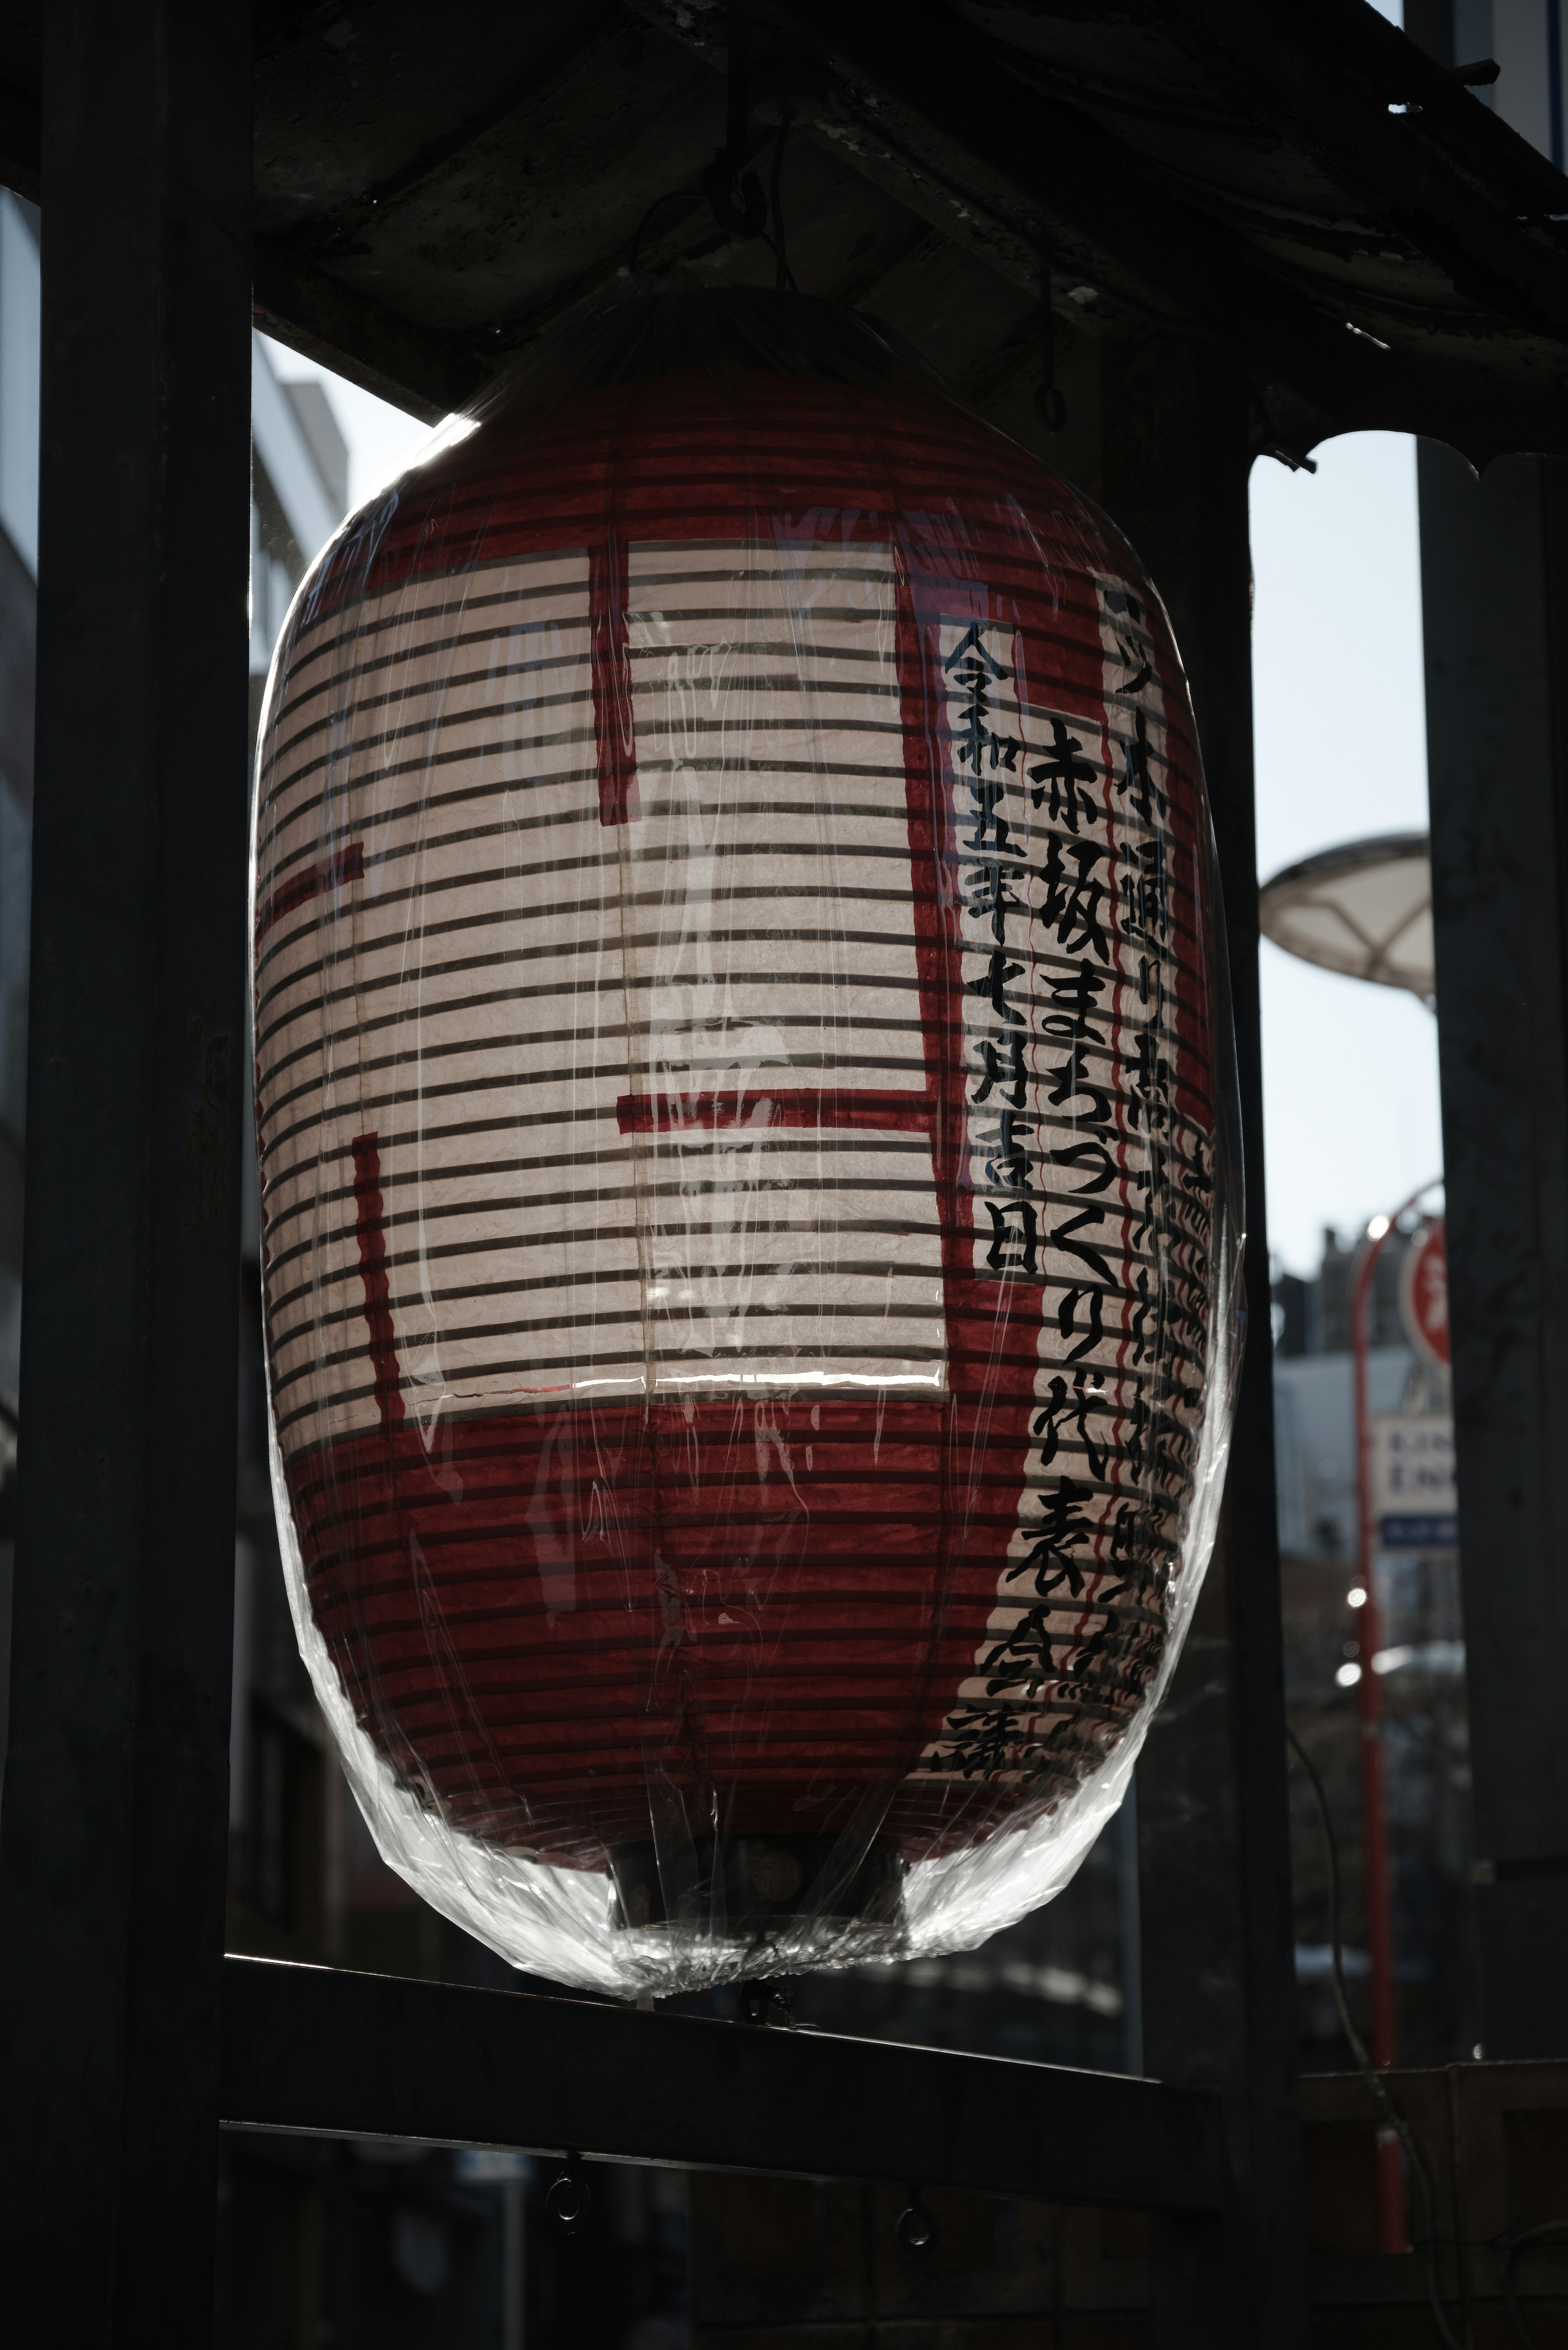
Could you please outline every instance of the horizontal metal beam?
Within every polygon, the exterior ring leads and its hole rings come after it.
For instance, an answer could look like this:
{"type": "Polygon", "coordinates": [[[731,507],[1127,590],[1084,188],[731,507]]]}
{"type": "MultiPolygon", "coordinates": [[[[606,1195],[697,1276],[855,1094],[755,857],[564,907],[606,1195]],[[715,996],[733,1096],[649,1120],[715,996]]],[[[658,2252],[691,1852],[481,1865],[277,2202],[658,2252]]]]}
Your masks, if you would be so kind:
{"type": "MultiPolygon", "coordinates": [[[[1153,321],[1179,316],[1247,365],[1253,381],[1288,390],[1324,432],[1383,427],[1449,439],[1478,463],[1511,446],[1568,451],[1562,390],[1563,342],[1568,337],[1568,284],[1560,319],[1543,298],[1566,276],[1539,234],[1508,224],[1507,252],[1541,294],[1534,323],[1549,351],[1522,361],[1500,344],[1496,307],[1510,291],[1500,277],[1478,293],[1466,277],[1463,298],[1494,302],[1468,317],[1481,348],[1480,359],[1440,359],[1347,286],[1339,296],[1328,276],[1294,284],[1244,231],[1245,205],[1209,211],[1153,156],[1033,83],[1028,55],[1004,42],[956,38],[952,9],[942,0],[755,0],[758,7],[818,42],[840,71],[839,105],[849,111],[856,135],[836,142],[842,154],[892,187],[891,165],[909,175],[909,203],[921,210],[916,182],[936,182],[952,210],[975,208],[1045,244],[1063,270],[1095,254],[1090,280],[1153,321]],[[1376,317],[1379,338],[1350,330],[1353,311],[1376,317]]],[[[1423,217],[1401,217],[1400,228],[1441,264],[1451,257],[1452,234],[1423,217]]],[[[1500,199],[1470,187],[1463,200],[1491,219],[1500,199]]],[[[1438,178],[1433,155],[1425,152],[1426,179],[1438,178]]]]}
{"type": "Polygon", "coordinates": [[[41,190],[40,116],[36,95],[24,92],[0,82],[0,186],[36,203],[41,190]]]}
{"type": "Polygon", "coordinates": [[[328,2135],[580,2152],[601,2158],[799,2176],[892,2180],[1054,2200],[1199,2214],[1220,2211],[1226,2194],[1220,2099],[1207,2090],[813,2033],[639,2012],[586,2001],[483,1990],[231,1957],[224,1966],[220,2115],[224,2123],[328,2135]]]}
{"type": "MultiPolygon", "coordinates": [[[[965,20],[947,0],[748,0],[754,19],[820,51],[829,66],[835,118],[815,134],[830,139],[834,154],[1021,285],[1035,283],[1043,244],[1059,281],[1079,276],[1099,290],[1098,320],[1183,323],[1234,352],[1273,412],[1291,411],[1286,445],[1304,447],[1333,432],[1383,427],[1449,440],[1478,463],[1511,447],[1568,452],[1561,348],[1568,338],[1568,263],[1545,228],[1515,219],[1521,187],[1538,198],[1538,159],[1499,122],[1481,159],[1461,167],[1425,131],[1404,185],[1396,168],[1399,127],[1380,100],[1380,120],[1337,172],[1355,236],[1399,236],[1447,270],[1459,297],[1450,322],[1455,348],[1432,351],[1429,318],[1321,274],[1298,279],[1246,233],[1248,204],[1207,205],[1157,156],[1056,95],[1048,59],[965,20]],[[1376,168],[1393,213],[1386,224],[1365,185],[1376,168]],[[1458,239],[1451,216],[1474,220],[1469,239],[1458,239]],[[1501,318],[1521,331],[1519,342],[1499,336],[1501,318]],[[1374,323],[1376,333],[1351,324],[1352,311],[1374,323]]],[[[670,0],[627,0],[718,69],[724,66],[724,16],[670,0]]],[[[1318,63],[1320,110],[1349,109],[1364,132],[1376,58],[1351,76],[1331,45],[1318,63]]],[[[1355,16],[1372,18],[1416,78],[1436,71],[1410,44],[1355,1],[1355,16]]],[[[1266,89],[1249,119],[1276,124],[1283,99],[1266,89]]],[[[1163,33],[1185,37],[1159,15],[1163,33]]]]}
{"type": "Polygon", "coordinates": [[[1224,90],[1241,115],[1262,121],[1345,191],[1347,200],[1407,238],[1442,267],[1464,299],[1556,339],[1568,334],[1568,251],[1552,223],[1565,211],[1563,173],[1494,111],[1364,0],[1295,0],[1261,10],[1249,0],[1160,0],[1160,26],[1224,90]]]}
{"type": "Polygon", "coordinates": [[[307,263],[279,242],[256,239],[254,258],[254,316],[256,326],[273,338],[426,422],[435,423],[466,406],[486,380],[487,369],[461,341],[431,334],[307,263]]]}

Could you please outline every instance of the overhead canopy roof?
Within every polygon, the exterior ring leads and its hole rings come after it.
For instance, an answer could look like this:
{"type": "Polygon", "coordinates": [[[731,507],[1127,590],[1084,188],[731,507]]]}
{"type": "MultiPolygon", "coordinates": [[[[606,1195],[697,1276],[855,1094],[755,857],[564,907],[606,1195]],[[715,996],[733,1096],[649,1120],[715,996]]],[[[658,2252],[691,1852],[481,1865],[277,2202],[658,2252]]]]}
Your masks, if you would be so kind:
{"type": "MultiPolygon", "coordinates": [[[[871,308],[919,344],[979,406],[1033,438],[1041,252],[1048,255],[1064,375],[1094,337],[1160,320],[1196,327],[1246,359],[1256,444],[1296,455],[1333,432],[1381,425],[1448,439],[1478,462],[1511,447],[1568,452],[1568,181],[1464,87],[1360,0],[753,0],[753,88],[805,100],[783,167],[789,258],[800,287],[871,308]]],[[[508,354],[619,266],[687,265],[713,281],[772,282],[768,248],[725,239],[703,194],[703,172],[724,138],[729,12],[716,0],[260,0],[256,69],[257,303],[272,330],[426,413],[460,406],[508,354]]],[[[0,172],[26,193],[38,188],[41,0],[14,0],[0,29],[0,172]]],[[[773,131],[753,117],[753,164],[766,180],[773,131]]]]}

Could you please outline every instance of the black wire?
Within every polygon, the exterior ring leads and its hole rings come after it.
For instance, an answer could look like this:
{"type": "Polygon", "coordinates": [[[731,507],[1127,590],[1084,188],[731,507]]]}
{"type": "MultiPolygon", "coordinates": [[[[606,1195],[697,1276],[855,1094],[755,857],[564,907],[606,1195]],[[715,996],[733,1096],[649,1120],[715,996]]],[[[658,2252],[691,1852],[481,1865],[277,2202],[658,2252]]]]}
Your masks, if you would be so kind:
{"type": "Polygon", "coordinates": [[[799,292],[786,258],[785,234],[782,200],[782,164],[791,118],[787,110],[782,113],[773,157],[770,191],[771,241],[775,259],[775,290],[799,292]]]}
{"type": "Polygon", "coordinates": [[[1517,2263],[1521,2254],[1531,2244],[1549,2237],[1568,2235],[1568,2220],[1551,2220],[1529,2229],[1519,2235],[1508,2249],[1502,2271],[1502,2291],[1511,2326],[1518,2341],[1528,2350],[1540,2350],[1536,2338],[1529,2329],[1520,2306],[1514,2281],[1517,2263]]]}
{"type": "Polygon", "coordinates": [[[670,203],[681,203],[691,206],[701,201],[689,191],[677,189],[666,192],[653,201],[643,215],[633,236],[623,249],[628,255],[627,267],[636,269],[641,241],[649,223],[661,207],[670,203]]]}
{"type": "Polygon", "coordinates": [[[1340,2021],[1357,2068],[1376,2080],[1369,2055],[1350,2012],[1343,1968],[1342,1908],[1342,1884],[1337,1840],[1320,1774],[1292,1725],[1286,1724],[1287,1741],[1308,1775],[1316,1804],[1324,1841],[1329,1869],[1330,1940],[1332,1972],[1340,2021]]]}
{"type": "MultiPolygon", "coordinates": [[[[775,283],[778,290],[799,291],[786,258],[782,195],[782,169],[784,145],[792,118],[786,113],[781,120],[774,150],[771,174],[770,212],[773,234],[762,237],[775,257],[775,283]]],[[[641,244],[651,221],[663,206],[673,204],[693,205],[701,199],[689,190],[674,189],[659,195],[646,210],[628,244],[621,249],[627,255],[625,266],[635,271],[638,265],[641,244]]]]}
{"type": "Polygon", "coordinates": [[[1286,1739],[1307,1774],[1316,1804],[1328,1862],[1330,1894],[1330,1942],[1333,1981],[1338,2014],[1354,2060],[1387,2126],[1396,2133],[1418,2190],[1424,2221],[1417,2246],[1425,2255],[1428,2300],[1438,2334],[1447,2350],[1465,2350],[1449,2327],[1443,2304],[1438,2274],[1436,2201],[1431,2179],[1409,2126],[1395,2105],[1383,2076],[1375,2068],[1350,2011],[1345,1979],[1342,1927],[1342,1885],[1338,1846],[1326,1795],[1318,1770],[1292,1726],[1286,1722],[1286,1739]]]}
{"type": "Polygon", "coordinates": [[[1035,409],[1053,433],[1064,430],[1066,416],[1064,399],[1055,381],[1055,326],[1052,297],[1052,278],[1048,256],[1042,255],[1040,280],[1040,350],[1042,375],[1034,397],[1035,409]]]}

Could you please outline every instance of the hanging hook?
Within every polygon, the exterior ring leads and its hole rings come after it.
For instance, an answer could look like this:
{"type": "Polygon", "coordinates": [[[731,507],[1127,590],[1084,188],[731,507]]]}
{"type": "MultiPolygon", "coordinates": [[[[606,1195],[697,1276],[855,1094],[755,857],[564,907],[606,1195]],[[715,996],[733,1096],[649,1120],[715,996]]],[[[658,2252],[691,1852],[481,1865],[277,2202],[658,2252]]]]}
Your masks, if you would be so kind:
{"type": "Polygon", "coordinates": [[[793,1989],[787,1982],[771,1979],[759,1979],[742,1982],[739,1987],[738,2012],[740,2021],[748,2024],[790,2026],[794,2023],[793,1989]]]}
{"type": "Polygon", "coordinates": [[[737,169],[745,148],[749,131],[751,110],[750,66],[752,27],[739,7],[732,5],[727,11],[726,151],[735,160],[737,169]]]}
{"type": "Polygon", "coordinates": [[[563,2235],[577,2234],[586,2223],[592,2200],[591,2189],[582,2174],[580,2155],[570,2150],[566,2154],[564,2168],[552,2182],[546,2192],[545,2208],[547,2217],[563,2235]]]}
{"type": "Polygon", "coordinates": [[[1034,407],[1051,432],[1059,432],[1064,429],[1066,419],[1065,400],[1055,381],[1054,317],[1052,301],[1052,283],[1049,256],[1043,253],[1041,258],[1040,284],[1042,376],[1034,395],[1034,407]]]}
{"type": "Polygon", "coordinates": [[[727,111],[725,145],[718,151],[704,175],[704,187],[717,224],[731,237],[753,241],[763,234],[767,218],[767,199],[756,173],[743,170],[749,137],[751,116],[750,68],[751,28],[736,8],[730,8],[727,27],[727,111]]]}
{"type": "Polygon", "coordinates": [[[900,2214],[896,2225],[897,2240],[907,2251],[922,2252],[934,2248],[940,2240],[940,2229],[935,2218],[924,2202],[919,2186],[912,2182],[909,2187],[909,2203],[900,2214]]]}

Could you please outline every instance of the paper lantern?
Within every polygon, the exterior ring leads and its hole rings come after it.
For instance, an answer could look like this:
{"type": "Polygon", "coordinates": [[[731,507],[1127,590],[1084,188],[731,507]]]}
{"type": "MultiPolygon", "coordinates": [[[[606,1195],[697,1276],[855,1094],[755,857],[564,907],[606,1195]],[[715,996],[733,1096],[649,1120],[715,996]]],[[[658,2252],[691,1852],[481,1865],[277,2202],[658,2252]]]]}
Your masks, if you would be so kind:
{"type": "Polygon", "coordinates": [[[1118,1799],[1204,1565],[1228,1424],[1236,1295],[1227,1030],[1203,791],[1188,696],[1162,608],[1127,544],[1078,494],[911,369],[866,321],[796,296],[664,295],[634,285],[530,363],[479,423],[346,525],[302,590],[276,652],[259,754],[254,848],[254,1025],[266,1317],[278,1498],[304,1652],[380,1849],[428,1899],[517,1962],[572,1981],[639,1991],[969,1944],[1058,1889],[1118,1799]]]}

